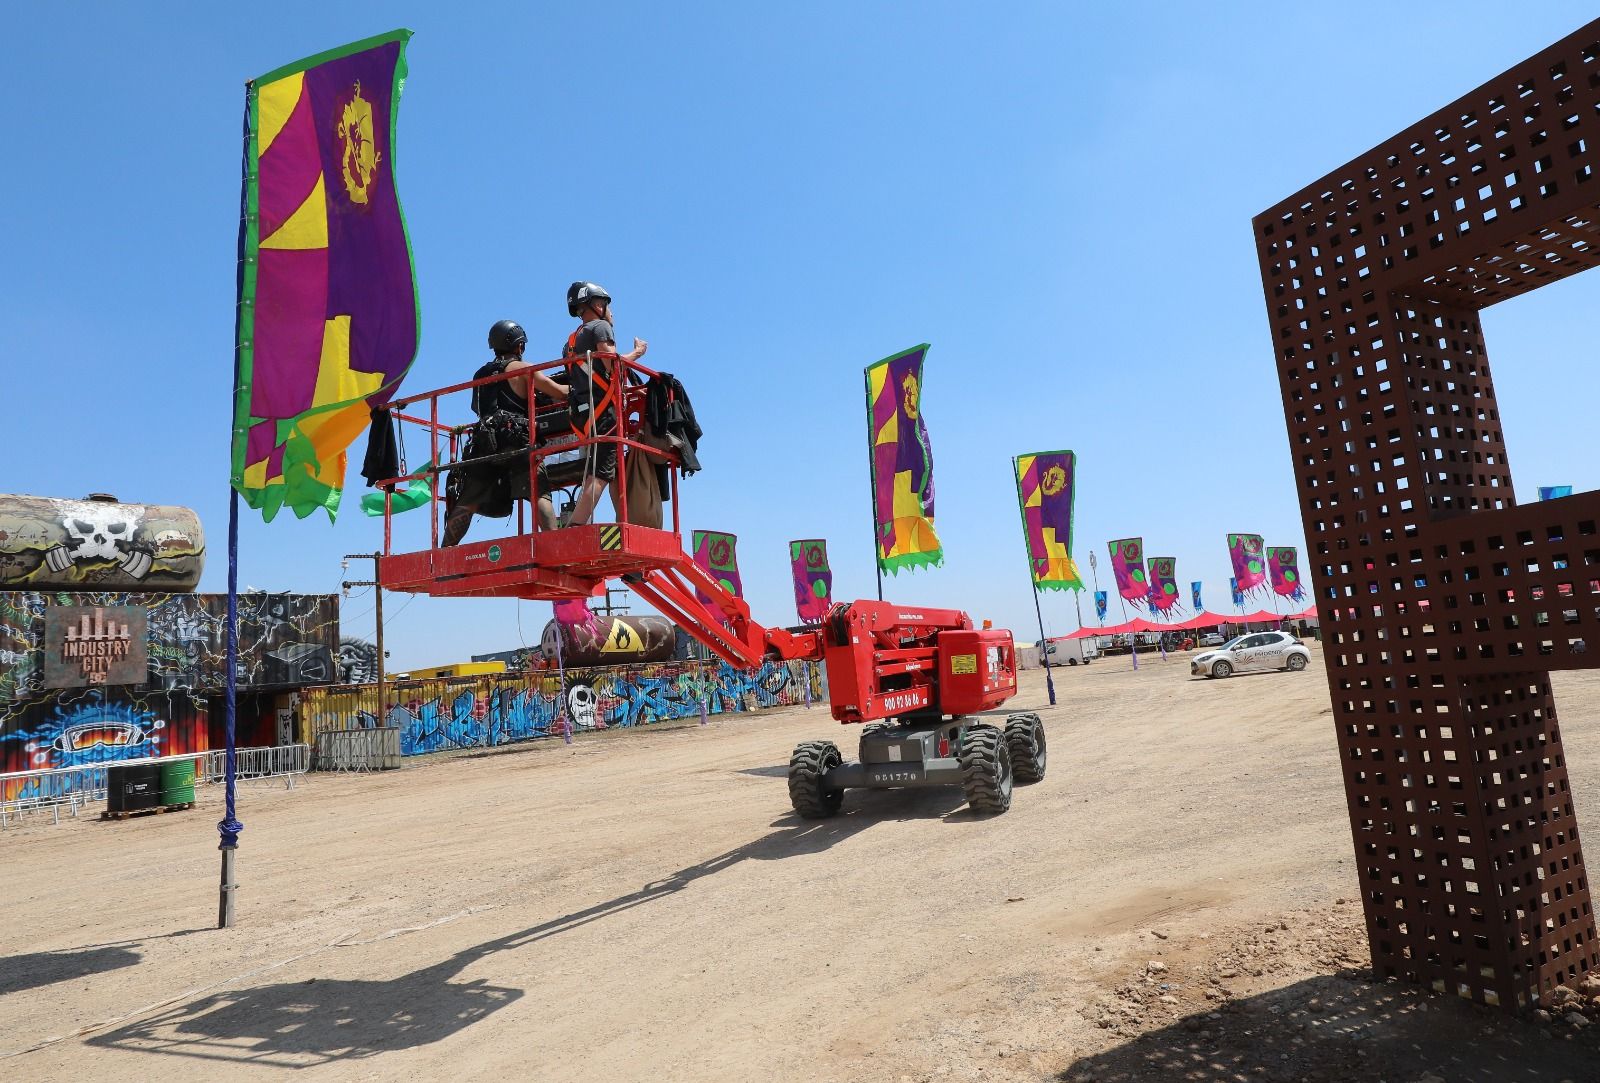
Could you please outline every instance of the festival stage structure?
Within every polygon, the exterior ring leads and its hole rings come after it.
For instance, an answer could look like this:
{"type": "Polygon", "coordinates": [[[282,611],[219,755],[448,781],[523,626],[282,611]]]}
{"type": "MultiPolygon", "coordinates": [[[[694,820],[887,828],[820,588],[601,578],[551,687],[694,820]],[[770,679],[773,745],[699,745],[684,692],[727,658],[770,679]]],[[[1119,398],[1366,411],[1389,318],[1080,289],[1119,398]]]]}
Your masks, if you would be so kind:
{"type": "Polygon", "coordinates": [[[1253,219],[1305,529],[1326,641],[1327,668],[1374,970],[1506,1007],[1527,1005],[1600,966],[1590,892],[1569,787],[1551,671],[1600,667],[1600,575],[1600,493],[1520,505],[1515,498],[1479,311],[1600,264],[1600,20],[1505,72],[1253,219]]]}

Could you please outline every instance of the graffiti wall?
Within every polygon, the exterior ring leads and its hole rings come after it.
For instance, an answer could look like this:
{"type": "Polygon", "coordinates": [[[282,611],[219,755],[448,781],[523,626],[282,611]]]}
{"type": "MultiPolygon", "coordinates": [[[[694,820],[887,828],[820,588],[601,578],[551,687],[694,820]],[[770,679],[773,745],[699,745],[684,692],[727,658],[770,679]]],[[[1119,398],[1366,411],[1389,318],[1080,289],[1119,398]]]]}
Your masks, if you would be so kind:
{"type": "MultiPolygon", "coordinates": [[[[401,728],[402,754],[413,755],[451,749],[491,747],[508,743],[561,735],[563,714],[577,732],[637,726],[668,720],[712,714],[805,704],[827,700],[822,666],[800,662],[769,662],[753,672],[695,662],[669,662],[565,671],[565,686],[553,671],[530,678],[515,673],[397,683],[388,687],[386,724],[401,728]]],[[[300,692],[300,740],[310,742],[323,730],[372,727],[377,724],[376,687],[311,687],[300,692]]]]}
{"type": "MultiPolygon", "coordinates": [[[[148,680],[143,686],[147,691],[217,689],[226,684],[225,595],[104,592],[33,592],[0,592],[0,704],[20,702],[43,694],[42,665],[47,609],[53,606],[139,606],[148,611],[148,680]]],[[[340,644],[337,597],[330,595],[248,593],[239,596],[238,682],[245,687],[289,687],[340,680],[341,670],[362,671],[345,656],[353,649],[340,644]]]]}
{"type": "MultiPolygon", "coordinates": [[[[0,774],[87,766],[115,761],[184,754],[208,750],[205,701],[182,692],[128,693],[118,688],[58,689],[25,704],[0,706],[0,774]]],[[[37,780],[0,780],[0,801],[29,796],[25,787],[40,785],[37,780]]]]}

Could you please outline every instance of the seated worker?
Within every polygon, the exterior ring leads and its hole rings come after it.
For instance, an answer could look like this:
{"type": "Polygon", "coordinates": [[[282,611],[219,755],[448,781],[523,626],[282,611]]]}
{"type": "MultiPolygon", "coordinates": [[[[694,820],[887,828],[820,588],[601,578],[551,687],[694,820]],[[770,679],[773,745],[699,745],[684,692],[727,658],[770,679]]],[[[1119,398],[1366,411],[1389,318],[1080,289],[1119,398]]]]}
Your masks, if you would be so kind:
{"type": "MultiPolygon", "coordinates": [[[[595,282],[573,282],[567,292],[568,313],[581,321],[579,327],[570,334],[562,355],[568,359],[567,372],[571,393],[567,399],[574,430],[585,436],[613,435],[616,431],[621,388],[613,378],[616,363],[610,358],[595,358],[591,366],[585,363],[586,353],[616,354],[610,295],[595,282]]],[[[572,516],[571,525],[582,525],[591,522],[601,494],[610,485],[614,507],[619,506],[618,444],[602,441],[585,447],[586,472],[572,516]]],[[[645,355],[649,344],[635,337],[633,350],[620,356],[630,363],[645,355]]]]}
{"type": "MultiPolygon", "coordinates": [[[[567,388],[522,360],[528,336],[520,325],[510,320],[502,320],[491,326],[487,342],[496,355],[473,375],[475,380],[528,368],[527,375],[472,389],[472,408],[478,417],[461,455],[463,461],[529,447],[528,400],[530,381],[534,391],[560,401],[567,398],[567,388]]],[[[528,458],[513,456],[490,463],[461,466],[452,471],[447,493],[447,512],[442,547],[456,546],[466,534],[475,513],[498,517],[510,514],[514,501],[530,499],[528,458]]],[[[540,465],[536,519],[540,529],[553,529],[556,519],[548,482],[540,465]]]]}

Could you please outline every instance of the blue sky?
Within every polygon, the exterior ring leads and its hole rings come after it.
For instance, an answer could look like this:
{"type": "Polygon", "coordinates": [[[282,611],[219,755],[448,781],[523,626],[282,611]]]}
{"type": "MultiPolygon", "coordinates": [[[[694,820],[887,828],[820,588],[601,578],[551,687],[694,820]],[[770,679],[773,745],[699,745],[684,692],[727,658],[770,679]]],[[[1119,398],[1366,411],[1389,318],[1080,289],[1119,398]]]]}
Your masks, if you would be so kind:
{"type": "MultiPolygon", "coordinates": [[[[202,589],[223,590],[240,120],[245,80],[296,58],[404,24],[414,30],[396,154],[421,287],[424,335],[407,392],[465,379],[484,358],[488,324],[509,316],[529,328],[534,356],[555,357],[569,327],[562,292],[574,277],[602,281],[617,299],[619,335],[651,340],[649,362],[683,377],[702,419],[704,472],[684,482],[684,525],[736,531],[747,594],[761,620],[793,621],[786,541],[827,537],[840,598],[873,594],[861,367],[920,341],[932,342],[923,403],[934,443],[945,568],[889,579],[889,598],[962,608],[1036,638],[1009,457],[1064,446],[1080,455],[1075,554],[1083,564],[1111,538],[1142,533],[1149,553],[1176,556],[1179,580],[1203,579],[1211,608],[1227,606],[1226,531],[1255,530],[1273,544],[1303,544],[1250,225],[1251,216],[1586,21],[1590,5],[1541,3],[1506,21],[1502,4],[1195,5],[757,4],[456,5],[279,3],[260,5],[27,5],[9,14],[7,62],[0,69],[0,207],[0,382],[7,404],[0,490],[68,497],[95,491],[198,509],[212,545],[202,589]]],[[[1551,482],[1595,488],[1600,464],[1569,437],[1591,423],[1598,279],[1571,280],[1487,311],[1485,325],[1519,496],[1551,482]]],[[[240,582],[273,589],[336,590],[342,553],[378,547],[381,528],[355,507],[363,486],[353,467],[340,522],[243,519],[240,582]]],[[[391,598],[390,663],[402,669],[535,641],[547,605],[391,598]]],[[[1052,634],[1075,627],[1071,596],[1047,595],[1043,608],[1052,634]]],[[[346,632],[371,632],[370,595],[346,604],[346,632]]]]}

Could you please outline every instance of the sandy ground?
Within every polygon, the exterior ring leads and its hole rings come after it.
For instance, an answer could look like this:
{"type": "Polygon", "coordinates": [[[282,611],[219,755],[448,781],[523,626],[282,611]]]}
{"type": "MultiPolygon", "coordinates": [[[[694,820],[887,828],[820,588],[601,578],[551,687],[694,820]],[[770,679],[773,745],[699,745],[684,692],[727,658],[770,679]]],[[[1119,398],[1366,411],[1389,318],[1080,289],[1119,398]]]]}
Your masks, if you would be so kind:
{"type": "MultiPolygon", "coordinates": [[[[1060,706],[1045,708],[1042,675],[1032,672],[1014,709],[1040,709],[1051,737],[1050,774],[997,819],[973,819],[955,790],[850,793],[838,819],[802,823],[789,812],[783,767],[796,740],[855,733],[803,708],[426,761],[381,777],[308,776],[293,790],[258,784],[242,791],[239,927],[215,931],[217,794],[195,811],[113,822],[35,823],[0,834],[5,910],[0,945],[0,1072],[13,1079],[257,1079],[305,1068],[335,1079],[763,1080],[1232,1080],[1600,1080],[1600,1026],[1522,1020],[1370,978],[1320,655],[1310,672],[1191,682],[1181,656],[1131,669],[1125,657],[1056,672],[1060,706]]],[[[1600,813],[1600,736],[1577,722],[1600,708],[1600,675],[1557,675],[1578,813],[1587,827],[1600,813]]]]}

